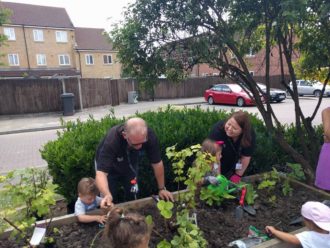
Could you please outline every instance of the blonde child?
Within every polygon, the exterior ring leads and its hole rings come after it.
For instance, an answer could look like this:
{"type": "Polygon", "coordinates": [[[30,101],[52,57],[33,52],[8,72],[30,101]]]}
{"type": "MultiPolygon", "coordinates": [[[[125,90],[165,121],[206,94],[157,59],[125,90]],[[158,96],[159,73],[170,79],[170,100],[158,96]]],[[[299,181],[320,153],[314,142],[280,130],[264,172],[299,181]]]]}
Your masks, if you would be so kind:
{"type": "Polygon", "coordinates": [[[87,215],[86,212],[96,209],[100,204],[102,198],[97,196],[99,194],[99,190],[98,190],[94,179],[92,178],[82,178],[78,184],[77,191],[78,189],[78,196],[79,196],[75,204],[75,214],[77,217],[79,222],[87,223],[92,222],[99,222],[100,224],[104,224],[106,217],[105,215],[87,215]]]}
{"type": "Polygon", "coordinates": [[[130,248],[148,248],[149,241],[152,228],[146,222],[145,218],[141,215],[137,213],[125,213],[123,209],[115,208],[110,210],[107,216],[107,221],[103,235],[103,247],[112,248],[117,248],[121,247],[130,248]]]}
{"type": "Polygon", "coordinates": [[[206,174],[202,183],[202,184],[206,185],[211,184],[215,185],[218,184],[218,180],[216,178],[220,173],[221,175],[221,167],[220,163],[222,148],[223,141],[213,141],[209,139],[205,139],[202,143],[201,152],[206,152],[215,157],[216,161],[211,165],[211,171],[206,174]]]}
{"type": "Polygon", "coordinates": [[[288,233],[283,232],[278,230],[272,226],[266,226],[266,232],[275,236],[275,237],[293,245],[299,245],[305,248],[313,248],[330,247],[330,208],[324,204],[320,202],[313,201],[309,201],[302,206],[301,213],[304,219],[305,226],[310,230],[299,233],[295,235],[288,233]]]}

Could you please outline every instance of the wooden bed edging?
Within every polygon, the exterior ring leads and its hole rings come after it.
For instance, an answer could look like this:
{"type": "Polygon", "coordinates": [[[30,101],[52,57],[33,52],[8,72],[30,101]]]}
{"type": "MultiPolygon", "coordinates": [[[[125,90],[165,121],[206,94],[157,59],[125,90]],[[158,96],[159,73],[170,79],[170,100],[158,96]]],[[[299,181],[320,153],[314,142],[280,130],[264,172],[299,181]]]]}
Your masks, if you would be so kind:
{"type": "MultiPolygon", "coordinates": [[[[148,205],[155,204],[154,198],[150,197],[146,197],[148,198],[144,198],[132,201],[116,204],[116,206],[126,209],[137,209],[148,205]]],[[[62,216],[53,218],[51,222],[50,227],[60,227],[60,226],[77,222],[77,217],[73,214],[69,214],[62,216]]],[[[294,247],[291,245],[289,245],[276,238],[265,242],[253,247],[256,248],[285,248],[294,247]]],[[[311,186],[296,180],[289,178],[289,179],[293,184],[297,184],[308,189],[316,192],[330,199],[330,194],[311,186]]],[[[245,182],[252,182],[256,180],[261,178],[263,174],[256,174],[258,175],[253,175],[241,178],[245,182]]],[[[0,239],[8,238],[10,234],[13,230],[13,228],[10,228],[0,235],[0,239]]],[[[44,225],[50,221],[50,219],[46,219],[48,220],[44,220],[36,222],[36,225],[44,225]]],[[[299,233],[306,230],[306,227],[295,230],[297,231],[290,232],[293,234],[299,233]]],[[[181,190],[183,191],[173,192],[174,197],[177,198],[179,194],[186,192],[186,190],[181,190]]],[[[87,213],[90,214],[100,214],[102,210],[98,209],[87,213]]],[[[285,178],[285,175],[281,175],[282,178],[285,178]]]]}

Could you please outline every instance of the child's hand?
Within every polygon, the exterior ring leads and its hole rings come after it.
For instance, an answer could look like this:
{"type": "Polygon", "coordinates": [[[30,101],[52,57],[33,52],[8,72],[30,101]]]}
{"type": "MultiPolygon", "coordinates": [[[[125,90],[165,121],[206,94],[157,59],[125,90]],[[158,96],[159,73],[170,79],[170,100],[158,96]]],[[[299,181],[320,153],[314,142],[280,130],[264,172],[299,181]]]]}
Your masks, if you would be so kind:
{"type": "Polygon", "coordinates": [[[99,216],[98,217],[97,222],[101,224],[105,224],[106,219],[106,215],[101,215],[99,216]]]}
{"type": "Polygon", "coordinates": [[[276,231],[276,228],[272,226],[266,226],[265,229],[266,233],[270,236],[272,236],[274,231],[276,231]]]}

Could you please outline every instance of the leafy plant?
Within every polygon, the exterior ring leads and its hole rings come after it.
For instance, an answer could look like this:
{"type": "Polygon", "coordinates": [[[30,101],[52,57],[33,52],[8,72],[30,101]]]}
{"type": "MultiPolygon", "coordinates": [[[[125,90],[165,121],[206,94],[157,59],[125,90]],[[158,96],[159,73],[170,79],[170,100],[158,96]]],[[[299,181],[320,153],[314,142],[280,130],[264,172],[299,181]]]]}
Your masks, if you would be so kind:
{"type": "Polygon", "coordinates": [[[248,205],[253,205],[255,200],[258,196],[257,192],[254,189],[253,185],[249,183],[245,185],[246,189],[246,192],[245,199],[248,205]]]}
{"type": "Polygon", "coordinates": [[[289,180],[285,179],[282,187],[282,192],[284,196],[292,195],[293,190],[291,186],[290,185],[289,180]]]}
{"type": "Polygon", "coordinates": [[[301,165],[302,164],[294,163],[287,163],[287,165],[290,169],[291,167],[292,172],[291,172],[287,175],[291,178],[293,178],[297,180],[301,181],[305,180],[305,175],[303,171],[303,169],[301,165]]]}
{"type": "Polygon", "coordinates": [[[159,209],[161,214],[165,219],[169,219],[171,218],[173,213],[172,214],[172,210],[174,205],[172,202],[168,201],[160,200],[157,204],[157,208],[159,209]]]}
{"type": "MultiPolygon", "coordinates": [[[[175,146],[167,148],[167,155],[173,162],[173,167],[176,174],[175,181],[179,183],[182,182],[187,186],[187,190],[182,197],[179,194],[179,205],[181,209],[178,209],[176,216],[177,233],[170,242],[164,240],[158,244],[158,248],[165,247],[163,248],[172,247],[206,247],[207,241],[203,238],[203,234],[194,221],[190,216],[191,210],[195,208],[195,198],[198,185],[207,171],[210,171],[210,165],[214,158],[210,159],[206,153],[201,152],[201,146],[197,144],[176,153],[175,146]],[[188,168],[186,176],[184,174],[184,170],[187,158],[192,156],[195,155],[194,165],[188,168]]],[[[166,206],[162,202],[162,206],[164,209],[172,207],[170,205],[166,206]]],[[[169,218],[170,218],[171,214],[165,212],[169,218]]],[[[159,202],[156,206],[161,206],[159,202]]]]}
{"type": "Polygon", "coordinates": [[[0,214],[2,218],[0,222],[3,230],[8,227],[8,224],[15,228],[12,234],[14,236],[19,233],[22,238],[27,239],[27,230],[37,219],[45,216],[50,213],[51,206],[55,205],[56,201],[56,196],[55,191],[58,186],[52,183],[48,174],[47,170],[43,169],[28,168],[23,170],[9,172],[6,176],[2,176],[0,179],[4,189],[3,194],[8,200],[5,204],[2,202],[1,210],[0,214]],[[17,209],[12,207],[14,205],[21,205],[19,213],[17,209]]]}

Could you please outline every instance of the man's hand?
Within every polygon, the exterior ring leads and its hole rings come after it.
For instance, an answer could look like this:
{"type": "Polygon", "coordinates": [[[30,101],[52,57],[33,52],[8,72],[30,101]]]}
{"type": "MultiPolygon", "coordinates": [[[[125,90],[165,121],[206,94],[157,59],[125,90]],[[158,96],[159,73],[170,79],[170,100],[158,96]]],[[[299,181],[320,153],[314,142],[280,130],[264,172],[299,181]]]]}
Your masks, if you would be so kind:
{"type": "Polygon", "coordinates": [[[163,200],[170,201],[174,202],[174,199],[172,193],[168,191],[165,189],[161,189],[158,194],[159,194],[159,197],[163,200]]]}
{"type": "Polygon", "coordinates": [[[204,178],[204,185],[211,185],[209,184],[214,185],[218,185],[219,183],[219,182],[216,177],[212,176],[207,176],[205,177],[204,178]]]}
{"type": "Polygon", "coordinates": [[[112,201],[113,201],[113,199],[111,195],[107,195],[101,200],[100,207],[103,208],[112,208],[114,205],[112,201]]]}

